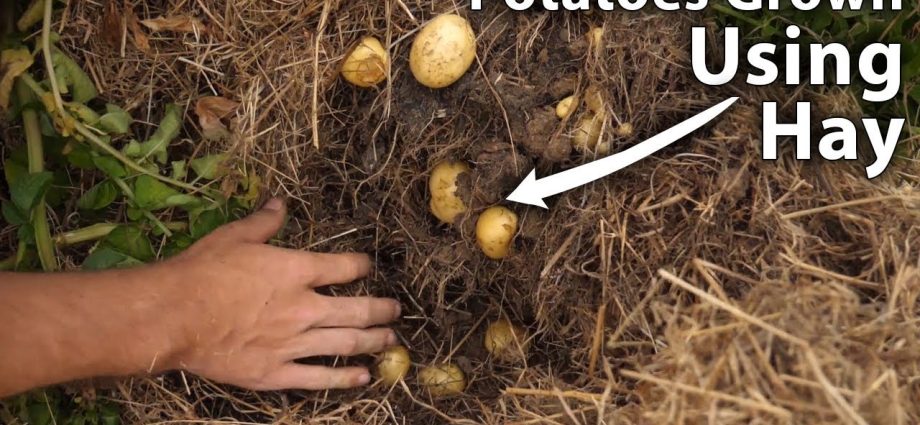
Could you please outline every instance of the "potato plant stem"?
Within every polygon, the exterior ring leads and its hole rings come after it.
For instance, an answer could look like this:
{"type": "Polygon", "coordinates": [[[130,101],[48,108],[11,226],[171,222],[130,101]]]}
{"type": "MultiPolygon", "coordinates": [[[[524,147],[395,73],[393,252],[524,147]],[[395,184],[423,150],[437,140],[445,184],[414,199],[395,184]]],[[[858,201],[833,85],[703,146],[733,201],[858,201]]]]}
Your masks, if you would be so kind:
{"type": "MultiPolygon", "coordinates": [[[[48,271],[58,270],[58,265],[47,219],[44,197],[37,203],[32,212],[32,223],[38,254],[43,270],[48,271]]],[[[37,111],[26,107],[22,112],[22,118],[27,146],[28,162],[28,169],[30,173],[39,173],[44,171],[43,148],[43,143],[37,111]]],[[[22,84],[16,84],[16,95],[24,104],[30,96],[29,88],[22,84]]]]}
{"type": "Polygon", "coordinates": [[[109,223],[99,223],[79,229],[65,232],[59,234],[54,237],[55,244],[59,247],[67,246],[89,241],[99,240],[107,235],[118,226],[117,224],[109,223]]]}
{"type": "Polygon", "coordinates": [[[61,97],[57,79],[52,60],[52,56],[50,38],[53,4],[53,0],[44,0],[44,12],[41,39],[42,50],[47,73],[54,97],[56,107],[62,114],[66,113],[63,106],[63,101],[61,97]]]}

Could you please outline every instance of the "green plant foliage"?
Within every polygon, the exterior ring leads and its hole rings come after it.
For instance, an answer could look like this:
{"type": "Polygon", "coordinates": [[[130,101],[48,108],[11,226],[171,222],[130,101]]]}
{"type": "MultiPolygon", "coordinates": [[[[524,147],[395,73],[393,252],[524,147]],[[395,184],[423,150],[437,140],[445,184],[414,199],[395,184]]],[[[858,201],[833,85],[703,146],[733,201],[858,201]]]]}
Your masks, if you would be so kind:
{"type": "Polygon", "coordinates": [[[215,154],[193,159],[190,163],[191,167],[199,177],[209,180],[212,180],[220,176],[220,167],[223,162],[226,161],[226,154],[215,154]]]}
{"type": "MultiPolygon", "coordinates": [[[[169,161],[169,154],[177,154],[172,145],[183,129],[183,107],[174,104],[162,105],[162,119],[146,141],[135,127],[130,113],[118,105],[100,100],[94,83],[78,63],[80,56],[69,56],[54,45],[58,37],[51,31],[47,40],[24,33],[0,39],[0,49],[22,49],[23,69],[11,74],[0,65],[0,75],[11,75],[6,83],[10,97],[9,119],[21,121],[27,141],[5,145],[2,167],[10,194],[0,197],[0,213],[18,239],[18,250],[7,259],[0,259],[4,270],[31,270],[57,267],[48,265],[63,248],[88,271],[135,266],[178,254],[209,232],[246,212],[245,206],[260,195],[258,185],[239,186],[244,195],[228,197],[212,187],[234,186],[220,182],[198,185],[197,180],[213,180],[235,175],[225,154],[169,161]],[[40,53],[43,42],[50,42],[52,51],[48,58],[40,53]],[[49,80],[48,65],[55,71],[55,85],[49,80]],[[37,46],[34,50],[23,49],[26,41],[37,46]],[[64,220],[49,220],[47,214],[68,218],[64,220]],[[60,95],[63,101],[63,109],[54,100],[60,95]],[[42,169],[46,171],[30,174],[29,169],[42,169]]],[[[24,424],[113,425],[120,423],[116,406],[97,400],[85,400],[54,388],[16,397],[12,403],[0,402],[24,424]]],[[[30,27],[45,1],[32,0],[30,27]]]]}
{"type": "Polygon", "coordinates": [[[30,211],[40,202],[43,196],[50,186],[53,178],[53,173],[47,171],[38,173],[28,173],[17,179],[10,186],[11,199],[15,207],[25,212],[30,211]]]}
{"type": "Polygon", "coordinates": [[[117,425],[121,423],[117,407],[112,403],[102,400],[88,400],[78,396],[72,398],[56,389],[43,389],[16,397],[12,402],[19,420],[26,424],[33,425],[117,425]]]}
{"type": "Polygon", "coordinates": [[[124,149],[124,153],[131,158],[145,159],[152,157],[160,164],[165,164],[167,161],[167,148],[172,141],[178,136],[182,122],[182,113],[178,106],[173,104],[170,104],[165,107],[166,112],[157,129],[154,133],[147,141],[143,142],[131,141],[124,149]]]}
{"type": "Polygon", "coordinates": [[[135,181],[134,188],[135,202],[137,207],[143,210],[153,211],[165,208],[171,206],[169,202],[170,197],[178,195],[178,191],[155,179],[146,175],[141,175],[135,181]]]}
{"type": "Polygon", "coordinates": [[[127,133],[132,122],[131,116],[123,109],[113,104],[106,104],[106,113],[99,118],[98,123],[98,127],[110,134],[117,135],[122,135],[127,133]]]}
{"type": "Polygon", "coordinates": [[[94,166],[107,175],[114,178],[121,178],[127,176],[127,171],[124,166],[117,159],[107,156],[92,156],[92,162],[94,166]]]}
{"type": "Polygon", "coordinates": [[[76,62],[57,48],[52,48],[52,63],[57,77],[62,86],[67,88],[74,102],[81,103],[85,103],[95,98],[98,94],[94,84],[90,77],[84,72],[76,62]]]}
{"type": "Polygon", "coordinates": [[[111,180],[106,180],[94,186],[83,194],[78,200],[77,207],[84,210],[99,210],[107,207],[116,200],[119,194],[119,190],[111,180]]]}

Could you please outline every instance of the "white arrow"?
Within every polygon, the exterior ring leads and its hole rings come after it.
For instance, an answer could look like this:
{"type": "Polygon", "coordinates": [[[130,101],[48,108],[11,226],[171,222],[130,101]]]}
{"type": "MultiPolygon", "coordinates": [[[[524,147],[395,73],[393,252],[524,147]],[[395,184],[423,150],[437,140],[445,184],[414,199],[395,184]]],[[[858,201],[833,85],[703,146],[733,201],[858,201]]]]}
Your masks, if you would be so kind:
{"type": "Polygon", "coordinates": [[[543,199],[572,189],[602,178],[610,174],[627,167],[677,141],[711,121],[731,106],[739,97],[732,97],[684,121],[665,131],[619,153],[540,179],[536,179],[535,169],[530,172],[513,192],[507,197],[509,201],[537,206],[547,209],[543,199]]]}

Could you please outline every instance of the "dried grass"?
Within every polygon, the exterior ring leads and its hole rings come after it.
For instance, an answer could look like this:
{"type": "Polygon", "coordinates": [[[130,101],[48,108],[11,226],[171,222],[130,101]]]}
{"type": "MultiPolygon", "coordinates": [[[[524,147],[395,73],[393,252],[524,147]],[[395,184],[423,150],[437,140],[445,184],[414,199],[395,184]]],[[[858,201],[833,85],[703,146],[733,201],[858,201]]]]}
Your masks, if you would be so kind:
{"type": "MultiPolygon", "coordinates": [[[[401,298],[407,316],[397,329],[419,365],[450,358],[466,371],[471,385],[464,397],[432,401],[411,381],[390,390],[379,385],[362,391],[252,393],[180,374],[124,381],[98,395],[119,402],[129,423],[532,423],[907,424],[920,422],[920,361],[918,242],[917,162],[901,158],[884,176],[869,182],[858,164],[759,159],[759,100],[808,98],[839,114],[856,114],[852,99],[834,88],[823,92],[700,87],[688,70],[688,29],[701,15],[509,13],[501,4],[470,16],[479,35],[478,63],[456,86],[436,92],[420,88],[409,75],[405,60],[414,31],[433,14],[458,9],[443,3],[394,0],[385,2],[178,0],[168,2],[111,4],[122,24],[103,28],[104,6],[97,2],[70,2],[59,26],[66,48],[87,66],[104,96],[152,123],[165,101],[191,106],[199,96],[220,95],[242,102],[229,143],[201,143],[197,128],[188,127],[178,153],[230,150],[241,168],[257,170],[272,193],[289,197],[293,217],[280,243],[293,248],[374,252],[378,266],[374,277],[346,291],[401,298]],[[590,82],[606,88],[609,116],[604,135],[619,150],[733,94],[744,100],[709,130],[611,177],[556,198],[549,212],[515,207],[523,219],[514,257],[498,264],[478,254],[470,232],[476,213],[509,192],[534,161],[521,139],[534,112],[558,99],[548,92],[569,76],[580,91],[590,82]],[[431,165],[444,158],[467,158],[476,168],[469,180],[472,211],[455,230],[437,225],[427,212],[425,184],[431,165]],[[395,62],[386,85],[377,90],[357,90],[337,78],[337,65],[354,42],[371,33],[388,45],[395,62]],[[534,340],[527,365],[503,365],[488,359],[482,348],[480,319],[504,316],[527,326],[534,340]],[[139,33],[132,20],[176,15],[196,17],[207,31],[139,33]],[[605,47],[589,53],[581,37],[593,25],[605,28],[605,47]],[[609,129],[623,122],[633,123],[636,135],[617,139],[609,129]],[[100,36],[103,31],[119,31],[115,45],[100,36]]],[[[541,173],[587,160],[575,155],[562,165],[536,160],[541,173]]],[[[566,126],[557,126],[552,137],[565,138],[566,126]]]]}

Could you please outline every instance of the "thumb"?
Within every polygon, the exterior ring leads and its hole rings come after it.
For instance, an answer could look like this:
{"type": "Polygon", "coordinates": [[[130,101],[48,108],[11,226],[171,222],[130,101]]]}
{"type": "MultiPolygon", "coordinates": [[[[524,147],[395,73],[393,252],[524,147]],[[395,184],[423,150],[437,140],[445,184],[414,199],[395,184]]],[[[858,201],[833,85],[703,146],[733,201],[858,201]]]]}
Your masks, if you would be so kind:
{"type": "Polygon", "coordinates": [[[224,235],[232,239],[241,240],[247,242],[262,243],[266,242],[280,231],[284,223],[286,212],[286,208],[283,201],[279,198],[272,198],[264,204],[262,208],[247,217],[227,225],[223,230],[224,235]]]}

